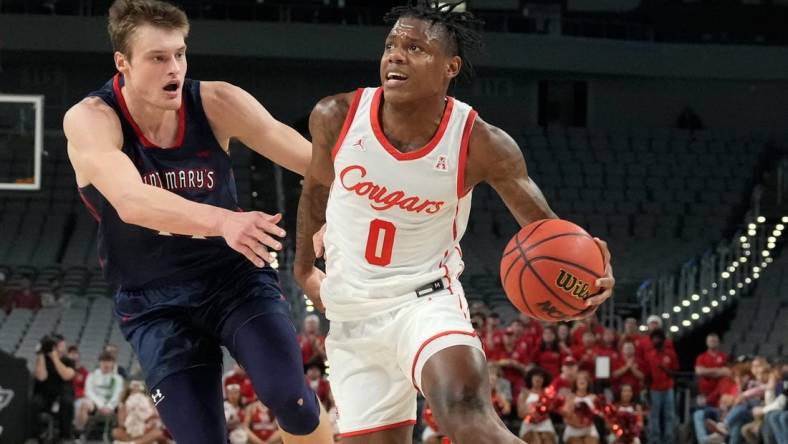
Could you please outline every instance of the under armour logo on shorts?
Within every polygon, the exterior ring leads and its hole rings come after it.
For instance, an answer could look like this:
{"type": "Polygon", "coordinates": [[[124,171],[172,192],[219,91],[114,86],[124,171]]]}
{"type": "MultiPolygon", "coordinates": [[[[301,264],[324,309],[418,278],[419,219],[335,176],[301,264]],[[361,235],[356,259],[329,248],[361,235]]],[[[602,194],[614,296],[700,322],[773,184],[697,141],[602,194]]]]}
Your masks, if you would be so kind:
{"type": "Polygon", "coordinates": [[[155,393],[151,395],[151,397],[153,401],[155,406],[159,406],[157,405],[166,397],[161,393],[160,389],[157,389],[155,393]]]}

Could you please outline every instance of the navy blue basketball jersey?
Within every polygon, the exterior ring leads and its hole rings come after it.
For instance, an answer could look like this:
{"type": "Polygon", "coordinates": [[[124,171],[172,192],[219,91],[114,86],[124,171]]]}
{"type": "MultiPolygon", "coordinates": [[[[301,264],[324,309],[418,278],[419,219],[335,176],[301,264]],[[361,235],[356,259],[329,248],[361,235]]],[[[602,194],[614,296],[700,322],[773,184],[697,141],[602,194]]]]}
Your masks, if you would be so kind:
{"type": "MultiPolygon", "coordinates": [[[[123,77],[118,74],[100,89],[90,93],[87,97],[99,97],[115,110],[122,125],[123,137],[122,151],[130,158],[146,184],[163,188],[189,200],[232,210],[238,210],[236,187],[230,159],[216,139],[202,107],[199,81],[186,79],[183,88],[183,102],[178,112],[179,122],[176,145],[165,149],[155,145],[145,138],[129,112],[122,94],[123,77]]],[[[80,189],[81,198],[99,224],[97,238],[99,258],[106,280],[123,289],[135,289],[199,277],[210,271],[218,271],[246,259],[228,246],[222,237],[200,238],[172,233],[164,233],[123,222],[114,208],[94,186],[89,185],[80,189]]]]}

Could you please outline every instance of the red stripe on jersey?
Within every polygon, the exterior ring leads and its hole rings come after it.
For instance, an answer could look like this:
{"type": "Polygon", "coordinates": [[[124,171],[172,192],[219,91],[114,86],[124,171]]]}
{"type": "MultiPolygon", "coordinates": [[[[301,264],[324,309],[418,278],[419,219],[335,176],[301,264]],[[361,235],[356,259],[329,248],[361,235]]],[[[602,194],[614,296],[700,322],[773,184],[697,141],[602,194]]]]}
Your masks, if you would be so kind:
{"type": "Polygon", "coordinates": [[[405,426],[415,425],[417,420],[407,420],[392,424],[375,427],[356,431],[345,433],[341,433],[338,435],[342,438],[346,438],[364,435],[369,434],[405,426]]]}
{"type": "Polygon", "coordinates": [[[435,340],[445,336],[452,335],[465,335],[473,337],[477,337],[476,331],[469,332],[460,330],[451,330],[449,331],[441,332],[429,338],[422,343],[413,359],[412,366],[411,376],[413,387],[420,391],[422,390],[416,385],[415,378],[415,373],[416,367],[419,357],[423,350],[427,345],[435,340]]]}
{"type": "Polygon", "coordinates": [[[96,221],[100,223],[101,219],[97,210],[96,209],[90,202],[83,193],[81,189],[78,189],[79,194],[81,199],[86,206],[92,216],[96,221]]]}
{"type": "MultiPolygon", "coordinates": [[[[132,127],[140,141],[145,148],[162,148],[148,140],[144,135],[139,127],[131,115],[126,104],[120,85],[120,73],[117,73],[113,80],[113,89],[122,112],[127,121],[132,127]]],[[[170,149],[180,148],[183,143],[185,135],[185,129],[186,101],[182,98],[182,104],[178,111],[178,130],[175,143],[170,149]]]]}
{"type": "Polygon", "coordinates": [[[454,105],[454,99],[451,97],[447,97],[447,102],[444,111],[443,116],[437,131],[429,142],[424,146],[415,151],[404,153],[392,145],[386,137],[381,125],[380,114],[381,99],[383,98],[383,88],[378,88],[374,96],[371,106],[370,118],[374,134],[386,151],[399,161],[420,159],[430,153],[439,143],[447,128],[452,112],[454,105]]]}
{"type": "Polygon", "coordinates": [[[459,157],[458,174],[457,189],[458,197],[463,198],[470,190],[470,188],[466,189],[465,184],[465,171],[468,152],[470,135],[471,135],[474,124],[478,114],[475,110],[471,110],[468,115],[463,131],[461,142],[459,157]]]}
{"type": "Polygon", "coordinates": [[[332,160],[335,160],[342,144],[350,128],[355,116],[359,104],[363,93],[363,88],[359,88],[356,92],[352,103],[349,109],[339,136],[331,152],[332,160]]]}

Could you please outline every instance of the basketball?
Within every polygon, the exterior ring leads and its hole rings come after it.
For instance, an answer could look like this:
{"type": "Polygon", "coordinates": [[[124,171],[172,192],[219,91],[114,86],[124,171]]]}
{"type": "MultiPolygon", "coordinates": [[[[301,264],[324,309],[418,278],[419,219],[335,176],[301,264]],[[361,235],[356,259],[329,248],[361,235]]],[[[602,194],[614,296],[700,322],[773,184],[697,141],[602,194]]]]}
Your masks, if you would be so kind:
{"type": "Polygon", "coordinates": [[[509,300],[523,313],[539,320],[558,321],[575,317],[585,309],[585,300],[599,292],[594,282],[604,275],[604,259],[600,248],[589,234],[582,228],[569,221],[557,219],[536,221],[524,227],[510,240],[503,253],[500,271],[502,285],[509,300]]]}

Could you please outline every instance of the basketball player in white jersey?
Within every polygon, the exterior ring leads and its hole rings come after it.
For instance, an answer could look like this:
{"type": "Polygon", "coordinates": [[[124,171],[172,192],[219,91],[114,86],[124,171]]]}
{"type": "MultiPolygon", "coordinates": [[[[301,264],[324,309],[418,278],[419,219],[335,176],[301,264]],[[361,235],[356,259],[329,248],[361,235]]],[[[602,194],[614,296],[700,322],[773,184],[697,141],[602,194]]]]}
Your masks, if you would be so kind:
{"type": "MultiPolygon", "coordinates": [[[[325,312],[332,325],[326,343],[331,370],[330,379],[339,415],[339,428],[344,443],[387,444],[410,443],[416,416],[416,390],[425,394],[442,429],[455,444],[519,443],[498,418],[492,406],[484,353],[470,322],[467,303],[458,279],[463,267],[459,243],[467,224],[473,187],[484,180],[497,191],[521,226],[537,220],[556,217],[527,173],[521,150],[507,134],[481,120],[471,107],[446,95],[450,82],[460,73],[466,53],[480,40],[470,27],[474,22],[473,15],[422,3],[394,9],[386,18],[395,23],[387,37],[380,67],[381,86],[325,98],[317,104],[309,120],[314,149],[299,206],[295,274],[306,294],[325,312]],[[325,238],[326,274],[314,267],[315,251],[311,246],[312,236],[326,222],[325,238]]],[[[599,240],[606,261],[606,275],[595,283],[605,291],[590,300],[586,316],[611,294],[614,283],[607,247],[599,240]]]]}

